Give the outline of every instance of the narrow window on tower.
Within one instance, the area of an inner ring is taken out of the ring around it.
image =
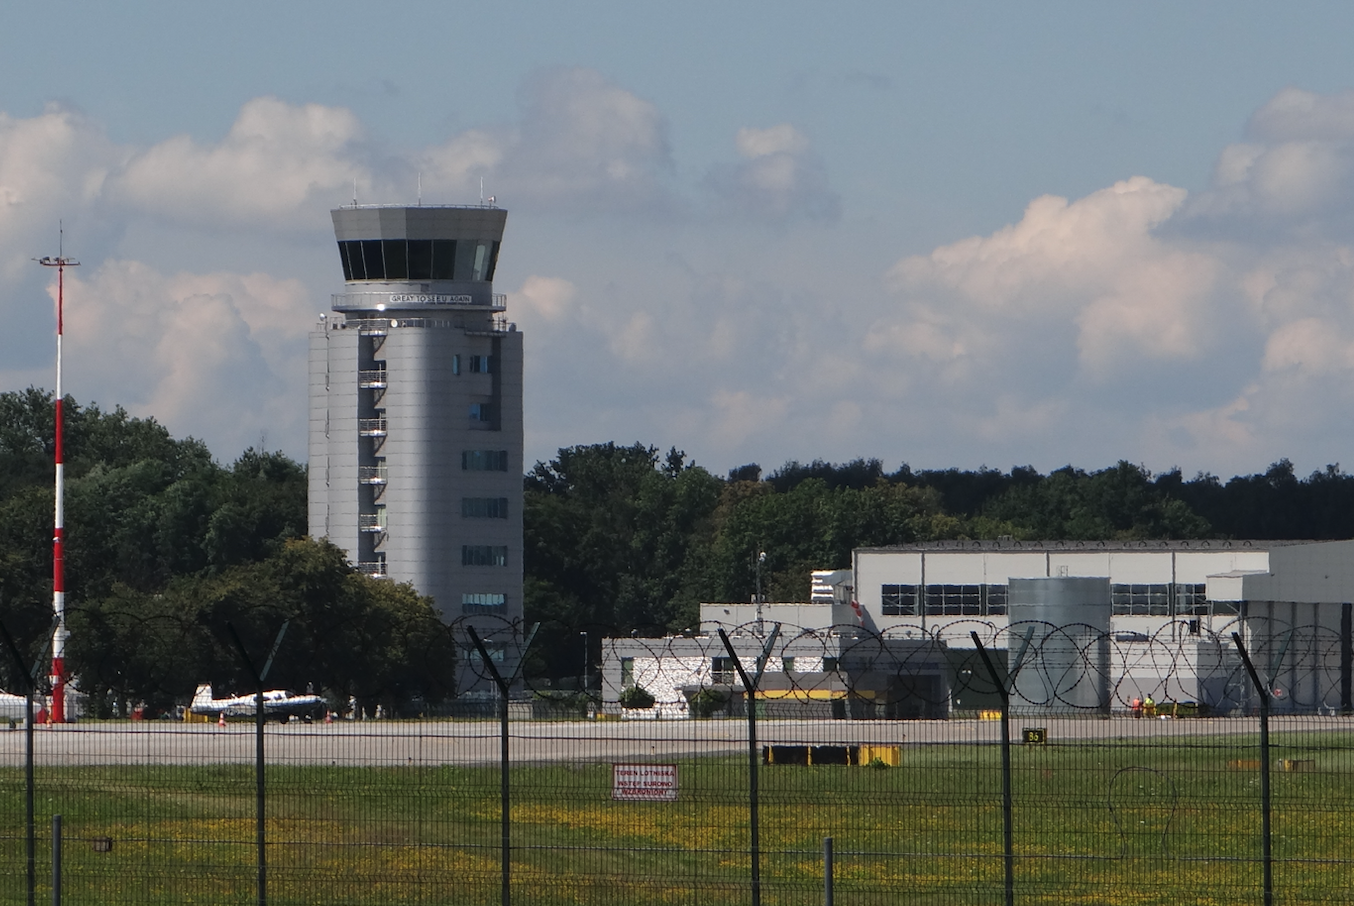
[[[435,280],[451,280],[455,279],[456,240],[432,240],[432,247],[431,278]]]
[[[492,404],[488,403],[475,403],[469,405],[469,417],[471,421],[482,423],[487,423],[492,421]]]
[[[507,498],[462,498],[462,512],[463,518],[507,518],[507,513],[508,502]]]
[[[366,272],[362,268],[359,243],[351,241],[339,241],[338,246],[343,268],[345,281],[363,280]]]
[[[489,281],[493,280],[500,248],[500,241],[495,240],[492,245],[486,277],[485,275],[485,280]]]
[[[432,261],[433,257],[432,240],[411,240],[407,240],[408,272],[408,278],[412,281],[420,281],[432,279]]]
[[[451,362],[451,370],[454,375],[461,375],[461,356],[458,354],[453,354]]]
[[[408,280],[408,268],[406,240],[402,239],[388,239],[382,241],[387,280]]]
[[[370,280],[385,280],[385,266],[381,240],[361,240],[360,245],[364,263],[365,279]]]
[[[462,452],[462,469],[468,471],[508,471],[508,454],[506,450],[468,450]]]
[[[479,545],[462,545],[462,566],[490,566],[501,567],[507,565],[507,546]]]
[[[500,612],[505,608],[506,596],[500,593],[462,593],[462,610],[464,614],[489,613],[495,613]]]

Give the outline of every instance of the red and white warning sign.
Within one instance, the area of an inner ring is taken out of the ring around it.
[[[678,781],[677,764],[615,763],[613,767],[613,799],[631,801],[675,801],[678,797]]]

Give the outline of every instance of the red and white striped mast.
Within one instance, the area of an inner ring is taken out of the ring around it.
[[[58,277],[56,352],[55,447],[55,490],[53,556],[53,608],[56,620],[52,643],[52,666],[51,670],[52,700],[49,713],[52,723],[66,722],[65,705],[65,689],[67,680],[64,662],[64,648],[69,635],[65,619],[64,544],[64,483],[62,349],[64,302],[64,267],[80,265],[78,261],[64,256],[64,229],[62,229],[58,256],[39,258],[40,265],[57,268]]]

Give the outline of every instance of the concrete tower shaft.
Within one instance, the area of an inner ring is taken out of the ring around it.
[[[432,596],[445,621],[466,617],[493,632],[522,614],[522,336],[504,317],[504,298],[493,293],[492,283],[507,213],[494,207],[409,207],[355,206],[332,211],[345,287],[312,335],[310,359],[310,532],[338,544],[365,573],[413,583],[420,593]]]

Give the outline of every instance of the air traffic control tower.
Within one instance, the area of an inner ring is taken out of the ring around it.
[[[430,595],[447,623],[466,616],[485,636],[522,616],[523,337],[504,317],[504,296],[494,294],[492,283],[507,212],[492,206],[353,206],[331,211],[346,285],[311,335],[309,359],[309,534],[330,539],[365,573],[411,583],[421,594]]]

